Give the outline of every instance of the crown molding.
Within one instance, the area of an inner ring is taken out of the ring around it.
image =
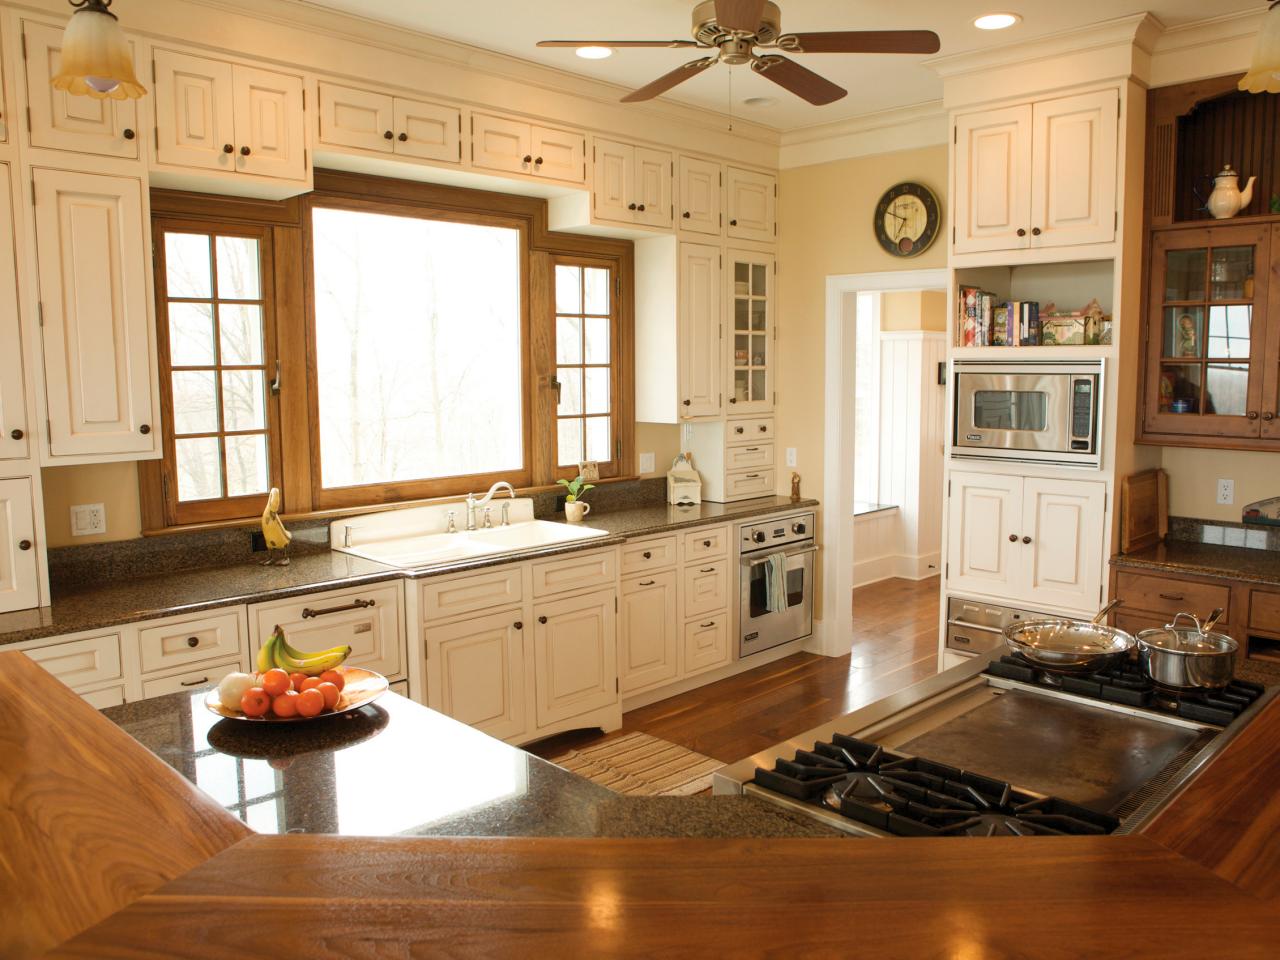
[[[1207,45],[1246,38],[1255,39],[1262,25],[1265,10],[1247,10],[1205,19],[1165,29],[1156,40],[1152,52],[1157,57],[1177,51],[1196,49]]]
[[[945,144],[947,139],[948,117],[942,101],[931,101],[905,107],[875,112],[854,117],[806,127],[783,133],[779,159],[780,168],[785,169]]]
[[[1163,33],[1156,42],[1151,61],[1151,87],[1157,87],[1211,78],[1247,70],[1251,63],[1265,11],[1251,10],[1211,18],[1171,28]]]

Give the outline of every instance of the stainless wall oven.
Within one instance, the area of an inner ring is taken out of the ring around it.
[[[814,557],[818,549],[814,541],[814,513],[795,515],[752,522],[738,526],[740,566],[740,607],[738,656],[742,658],[811,635],[813,627]],[[768,558],[776,553],[785,557],[785,603],[770,611],[768,584]]]
[[[1014,363],[957,360],[954,364],[954,424],[952,458],[1028,461],[1095,467],[1101,464],[1100,423],[1103,406],[1103,361],[1029,361]]]

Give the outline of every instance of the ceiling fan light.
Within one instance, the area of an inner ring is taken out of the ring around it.
[[[599,60],[608,58],[612,56],[613,52],[611,48],[597,45],[579,46],[575,51],[576,55],[581,58],[591,60]]]
[[[1239,81],[1238,88],[1242,91],[1253,93],[1280,93],[1280,4],[1273,3],[1264,16],[1262,27],[1259,33],[1251,67],[1247,74]]]
[[[990,31],[1006,29],[1015,25],[1021,21],[1021,16],[1015,13],[1002,12],[983,15],[976,18],[973,23],[976,28]]]
[[[75,95],[122,100],[140,98],[147,92],[136,77],[128,43],[116,17],[107,8],[111,0],[82,0],[82,5],[73,15],[64,32],[60,57],[60,70],[51,82],[54,88]]]

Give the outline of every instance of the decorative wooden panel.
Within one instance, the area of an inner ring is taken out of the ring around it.
[[[1205,200],[1212,189],[1211,177],[1229,163],[1240,173],[1242,189],[1249,176],[1257,176],[1252,203],[1242,211],[1241,216],[1269,215],[1271,199],[1280,195],[1280,95],[1233,92],[1200,103],[1177,121],[1177,162],[1174,184],[1174,211],[1178,221],[1211,219],[1197,195]]]

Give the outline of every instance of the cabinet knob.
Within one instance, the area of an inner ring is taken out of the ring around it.
[[[649,551],[644,551],[642,555],[643,559],[648,560],[652,558],[652,553]]]
[[[1010,534],[1008,538],[1009,542],[1014,543],[1018,542],[1018,536],[1015,534]]]
[[[189,648],[195,648],[199,646],[199,640],[197,636],[192,636],[187,638],[186,642]]]
[[[33,545],[31,540],[27,539],[21,539],[18,544],[19,549],[23,551],[27,551],[31,550]]]
[[[740,426],[736,428],[735,429],[735,433],[739,435],[743,434],[744,432],[744,428]]]
[[[123,135],[124,139],[132,141],[136,138],[136,134],[134,130],[130,128],[125,128],[123,131]]]
[[[636,211],[638,209],[637,204],[633,203],[628,205],[628,210],[632,211]]]
[[[1038,228],[1033,228],[1032,233],[1033,236],[1040,236],[1042,232],[1040,228],[1036,227]]]
[[[251,154],[251,150],[249,146],[245,145],[240,147],[240,154],[247,157]]]
[[[226,154],[230,154],[234,152],[234,146],[229,143],[223,145],[223,152]]]
[[[736,404],[737,402],[737,398],[735,397],[730,397],[728,402],[731,404]]]
[[[709,539],[702,542],[704,548],[710,548],[713,542]]]
[[[1272,412],[1267,412],[1262,415],[1262,419],[1265,421],[1271,421],[1275,419],[1275,414]],[[15,433],[20,433],[20,431],[15,431]],[[15,437],[16,440],[20,437]]]
[[[14,428],[10,433],[10,435],[13,440],[19,440],[23,439],[25,435],[22,429]]]
[[[533,159],[531,155],[525,155],[522,159],[522,163],[527,164],[531,163]]]
[[[516,621],[513,625],[514,629],[519,630],[523,629],[523,621]]]
[[[1256,420],[1260,417],[1257,411],[1249,411],[1247,414],[1247,418],[1252,421],[1252,420]]]
[[[686,211],[682,213],[682,218],[686,219],[690,219],[692,214],[688,211]]]
[[[691,401],[687,399],[686,399],[682,401],[682,404],[687,407],[691,406]]]
[[[1027,544],[1028,545],[1032,543],[1032,538],[1028,536],[1023,536],[1022,539],[1023,544]]]
[[[640,212],[644,212],[646,208],[644,204],[642,203],[637,208]]]
[[[546,616],[538,616],[538,622],[545,625],[548,621]]]
[[[148,435],[151,431],[151,427],[147,424],[142,424],[139,428],[139,432],[143,435]]]
[[[403,132],[398,135],[398,140],[401,142],[407,142],[409,138],[406,132]]]
[[[388,130],[384,132],[384,139],[389,140],[394,139],[394,134],[392,130]]]
[[[542,157],[537,157],[534,161],[535,166],[540,166],[544,162]]]
[[[731,219],[729,223],[730,226],[735,226],[735,228],[738,224],[738,223],[737,219]]]
[[[769,428],[765,425],[760,425],[758,429],[760,433],[767,433]]]
[[[1026,237],[1027,233],[1026,229],[1020,227],[1017,231],[1017,237]]]

